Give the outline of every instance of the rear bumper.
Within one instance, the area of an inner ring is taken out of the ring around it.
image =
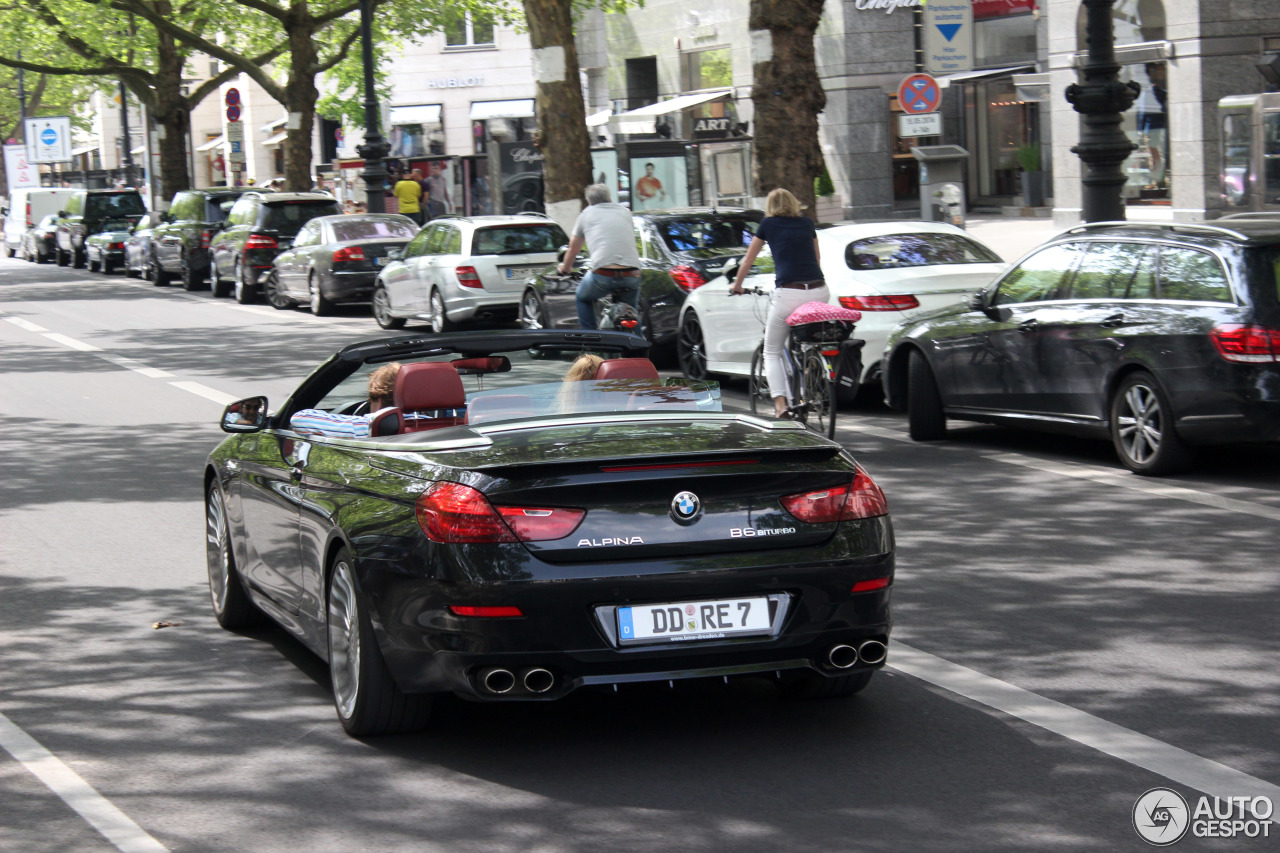
[[[493,294],[482,291],[467,292],[465,288],[458,288],[454,293],[445,295],[446,311],[450,319],[459,322],[482,319],[489,320],[514,320],[518,314],[521,292]]]
[[[323,294],[329,299],[335,301],[368,301],[371,297],[378,274],[377,270],[363,271],[345,271],[335,270],[322,278],[317,275]]]

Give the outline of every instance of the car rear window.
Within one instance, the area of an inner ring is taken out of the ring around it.
[[[1208,252],[1185,248],[1165,247],[1161,249],[1160,274],[1160,298],[1166,300],[1206,302],[1234,302],[1226,272],[1216,256]]]
[[[379,238],[400,239],[410,239],[416,235],[418,228],[412,222],[389,219],[352,219],[330,222],[336,240],[340,242]]]
[[[553,253],[570,241],[564,231],[555,223],[539,223],[531,225],[518,225],[483,228],[476,231],[473,238],[472,255],[492,255],[542,253]]]
[[[207,198],[205,205],[205,222],[214,223],[221,223],[226,221],[229,212],[237,200],[239,196],[216,196]]]
[[[87,200],[85,216],[92,219],[113,216],[141,215],[146,212],[145,206],[140,196],[132,193],[124,194],[100,195],[89,196]]]
[[[670,250],[685,252],[707,249],[733,249],[744,248],[750,244],[758,226],[758,222],[746,217],[693,217],[687,218],[658,220],[655,224],[658,232]]]
[[[866,238],[849,243],[845,250],[845,260],[848,267],[854,270],[872,270],[939,265],[989,263],[1002,263],[998,256],[970,239],[959,235],[939,233],[889,235]]]
[[[295,201],[264,204],[260,227],[264,229],[271,230],[287,236],[295,235],[305,223],[319,216],[336,215],[342,213],[335,200],[326,201]]]

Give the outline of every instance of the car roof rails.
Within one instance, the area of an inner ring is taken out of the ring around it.
[[[1122,220],[1087,223],[1068,229],[1064,234],[1080,234],[1091,231],[1106,229],[1163,230],[1188,234],[1200,234],[1206,236],[1226,236],[1241,240],[1249,240],[1250,236],[1234,229],[1203,223],[1130,222]]]
[[[545,219],[550,219],[549,215],[543,212],[533,211],[521,211],[514,214],[517,216],[527,216]]]

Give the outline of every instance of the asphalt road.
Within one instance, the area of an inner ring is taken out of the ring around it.
[[[443,701],[429,733],[361,742],[344,736],[331,708],[326,667],[278,629],[240,635],[219,630],[207,606],[200,472],[223,402],[261,392],[277,403],[313,365],[342,344],[383,334],[361,309],[322,319],[124,279],[0,260],[0,484],[0,851],[416,851],[761,851],[1146,850],[1130,822],[1137,797],[1165,785],[1194,802],[1200,794],[1280,796],[1280,629],[1276,549],[1280,520],[1280,449],[1251,447],[1206,452],[1194,474],[1155,482],[1120,471],[1107,444],[961,425],[942,444],[911,444],[901,416],[874,406],[842,412],[839,436],[887,491],[900,545],[890,666],[853,700],[786,703],[763,681],[633,688],[551,704],[486,706]],[[1276,850],[1276,839],[1187,839],[1177,849]]]

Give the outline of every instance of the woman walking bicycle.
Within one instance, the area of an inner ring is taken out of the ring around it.
[[[744,281],[761,249],[768,244],[776,267],[775,290],[770,301],[763,342],[763,357],[769,389],[777,418],[790,416],[788,382],[783,361],[783,351],[789,330],[786,320],[799,306],[812,301],[827,302],[829,294],[819,263],[820,257],[814,222],[802,214],[798,199],[785,188],[774,188],[766,198],[766,218],[761,221],[745,256],[740,263],[730,294],[742,294]]]

